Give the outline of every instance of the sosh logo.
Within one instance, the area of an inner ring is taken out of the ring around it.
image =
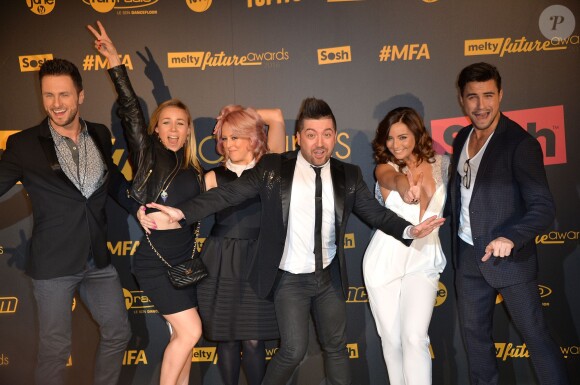
[[[517,123],[529,132],[532,136],[536,138],[542,147],[545,165],[563,164],[567,163],[566,144],[566,137],[563,105],[537,108],[504,112],[506,116]],[[452,153],[452,143],[458,131],[463,127],[470,125],[470,121],[466,116],[435,120],[431,120],[431,128],[433,140],[437,146],[441,147],[448,153]]]
[[[19,60],[20,68],[21,72],[39,71],[40,68],[45,61],[54,59],[52,54],[39,54],[37,55],[31,55],[19,56]]]
[[[338,47],[318,49],[318,65],[333,64],[347,62],[352,62],[351,47],[349,46],[341,46],[343,47]]]

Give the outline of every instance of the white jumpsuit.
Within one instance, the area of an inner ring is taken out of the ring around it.
[[[380,231],[375,232],[366,250],[363,261],[363,274],[372,313],[381,339],[383,351],[391,385],[420,385],[431,384],[431,361],[428,331],[438,287],[439,276],[447,263],[441,247],[437,229],[422,239],[415,239],[409,247]],[[449,160],[447,156],[435,155],[435,162],[431,163],[436,189],[422,218],[420,218],[420,205],[407,205],[396,191],[392,191],[384,202],[385,206],[403,218],[416,225],[422,220],[434,215],[441,216],[445,201],[447,174]],[[380,198],[380,190],[377,185],[378,199]],[[397,165],[390,163],[398,171]]]

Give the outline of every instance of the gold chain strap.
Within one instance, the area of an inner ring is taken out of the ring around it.
[[[194,247],[192,253],[191,259],[194,259],[198,244],[198,240],[200,229],[200,222],[198,221],[194,232],[195,236],[195,242]],[[145,233],[147,240],[149,244],[152,249],[162,262],[170,268],[172,267],[161,255],[158,251],[153,245],[147,233]]]

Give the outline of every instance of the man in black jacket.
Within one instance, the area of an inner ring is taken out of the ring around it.
[[[39,72],[42,100],[47,116],[39,125],[10,136],[0,162],[0,196],[21,180],[30,198],[34,223],[26,272],[32,279],[39,320],[39,350],[35,378],[36,384],[65,384],[65,365],[70,355],[71,341],[71,307],[76,289],[99,326],[100,338],[94,373],[94,384],[103,385],[116,384],[120,373],[124,351],[131,334],[119,278],[116,269],[111,265],[106,243],[106,223],[105,206],[109,192],[121,201],[126,182],[111,159],[111,134],[105,126],[84,121],[80,117],[79,107],[83,103],[84,95],[80,73],[74,64],[62,59],[45,61]],[[122,204],[128,207],[128,200]]]
[[[305,355],[308,345],[308,319],[312,313],[323,352],[327,382],[333,385],[352,384],[346,345],[346,313],[345,300],[348,290],[348,281],[344,251],[344,237],[349,216],[353,213],[372,226],[409,245],[412,238],[423,237],[442,224],[444,219],[429,218],[415,227],[379,204],[363,182],[360,167],[331,158],[336,141],[336,120],[330,108],[323,100],[308,98],[303,103],[298,122],[297,142],[301,151],[265,155],[253,169],[246,172],[236,181],[211,190],[175,209],[155,204],[147,205],[164,211],[175,220],[185,220],[190,223],[227,207],[239,204],[256,195],[260,195],[262,207],[261,225],[254,265],[250,272],[249,280],[260,296],[265,298],[273,295],[281,339],[280,348],[270,363],[264,380],[263,385],[279,385],[287,382]]]

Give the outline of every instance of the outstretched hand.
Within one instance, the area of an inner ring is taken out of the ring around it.
[[[409,187],[405,192],[402,198],[405,203],[410,204],[418,204],[420,201],[422,181],[423,181],[423,174],[421,171],[416,181],[415,179],[410,169],[409,169],[406,174]]]
[[[170,223],[177,222],[185,218],[185,217],[182,211],[176,208],[159,204],[157,203],[149,203],[145,205],[150,208],[154,208],[165,214],[169,217],[169,221]]]
[[[485,251],[485,255],[481,258],[482,262],[485,262],[490,259],[492,255],[495,257],[503,258],[509,256],[511,252],[515,245],[512,241],[504,237],[498,237],[492,241],[486,246]]]
[[[90,25],[87,25],[87,27],[90,31],[96,38],[95,43],[95,47],[101,55],[105,56],[108,60],[110,67],[114,67],[121,64],[121,61],[114,45],[111,40],[108,36],[104,27],[100,21],[97,21],[97,26],[99,30],[96,29]]]
[[[422,238],[428,235],[435,229],[443,225],[445,221],[445,218],[438,218],[437,216],[433,216],[414,226],[410,230],[410,234],[414,239],[418,238]]]

